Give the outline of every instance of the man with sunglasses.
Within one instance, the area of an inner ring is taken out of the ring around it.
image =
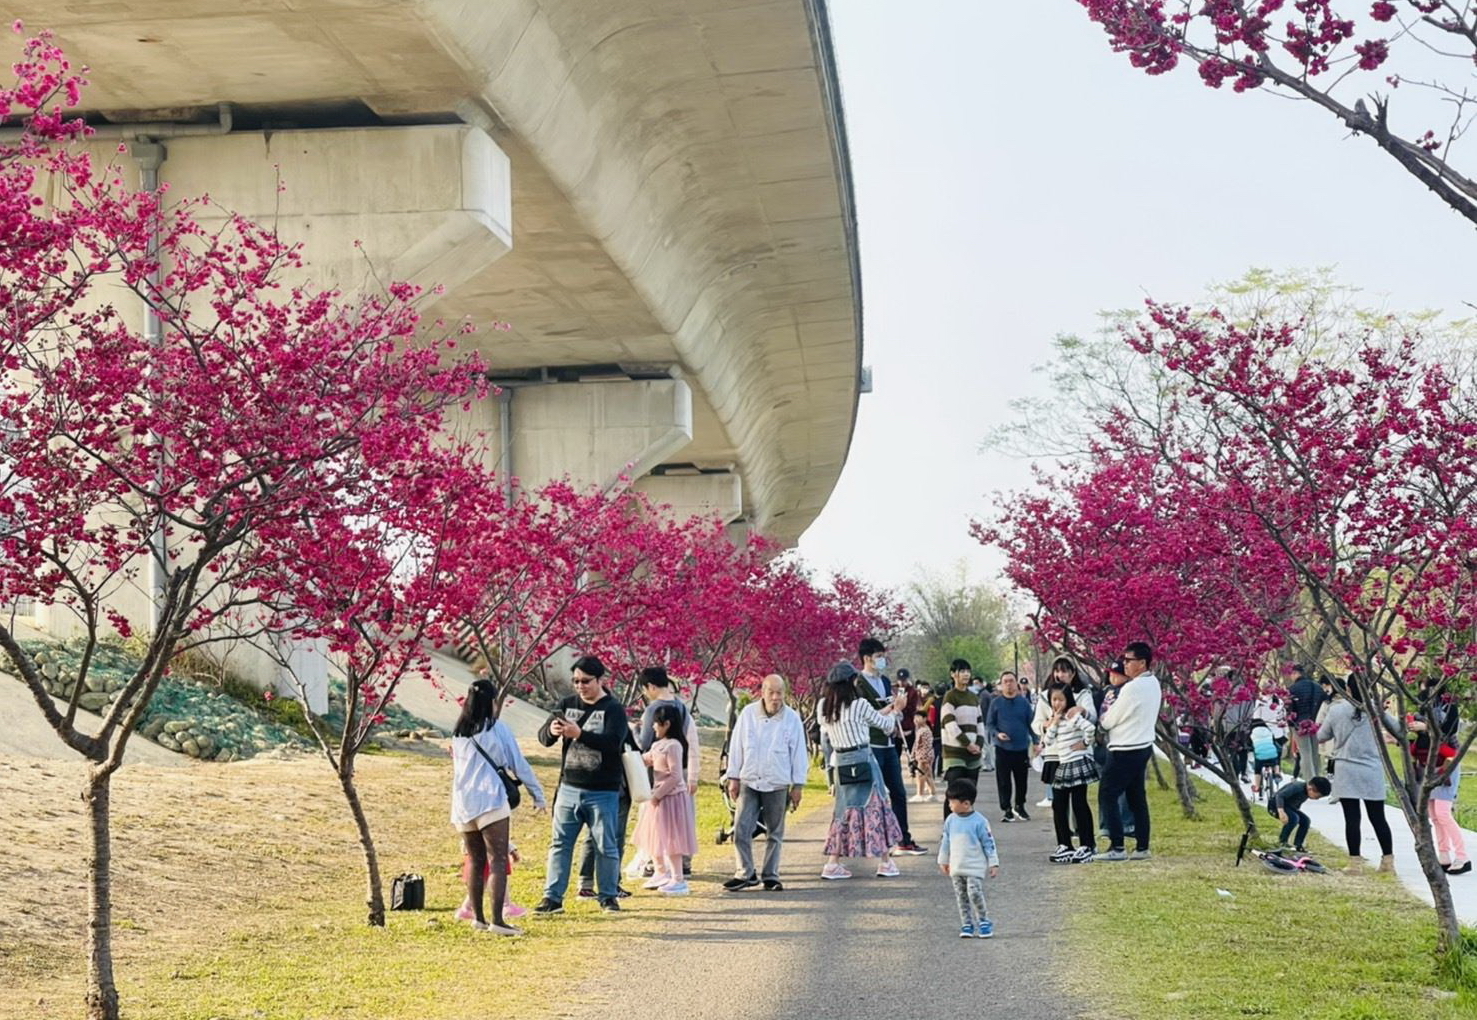
[[[600,686],[606,669],[596,656],[584,656],[575,662],[571,677],[577,693],[563,700],[540,729],[537,740],[547,748],[561,741],[561,775],[552,808],[552,833],[548,858],[545,896],[534,912],[547,915],[563,912],[563,901],[570,877],[573,853],[582,827],[588,828],[598,853],[595,876],[600,909],[618,912],[619,849],[617,839],[620,793],[624,779],[621,751],[629,738],[629,726],[623,706]]]
[[[1110,810],[1107,817],[1110,847],[1107,854],[1096,856],[1096,862],[1150,859],[1150,818],[1145,783],[1146,770],[1152,753],[1162,701],[1162,688],[1157,678],[1151,670],[1152,650],[1146,642],[1130,642],[1122,655],[1123,675],[1127,677],[1111,707],[1105,708],[1100,724],[1107,736],[1107,758],[1100,786],[1100,803],[1112,806],[1122,794],[1133,816],[1136,847],[1132,854],[1125,852],[1123,820],[1119,812]]]

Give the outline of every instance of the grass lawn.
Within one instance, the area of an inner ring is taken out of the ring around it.
[[[115,779],[115,968],[125,1015],[132,1020],[324,1020],[328,1018],[448,1020],[490,1016],[543,1017],[598,986],[600,972],[625,965],[672,916],[721,895],[716,882],[732,871],[732,847],[716,847],[712,836],[727,817],[716,783],[700,787],[695,894],[683,900],[638,892],[622,914],[608,915],[570,890],[563,917],[520,919],[525,938],[501,939],[476,933],[451,916],[461,899],[460,841],[447,822],[449,763],[439,745],[429,755],[383,754],[360,760],[359,785],[376,836],[386,883],[400,871],[417,871],[427,878],[427,911],[391,914],[387,929],[363,925],[363,871],[352,824],[327,767],[318,759],[165,768],[125,767]],[[38,1020],[81,1015],[84,977],[80,770],[67,764],[0,765],[0,803],[23,823],[0,857],[0,880],[21,896],[0,909],[0,1020]],[[540,898],[550,822],[520,807],[512,834],[525,859],[510,884],[514,901],[531,908]],[[556,764],[547,758],[534,760],[551,796]],[[806,810],[825,803],[811,794]]]
[[[1370,875],[1278,875],[1251,860],[1233,868],[1241,827],[1229,796],[1200,783],[1202,821],[1185,821],[1173,792],[1151,789],[1155,859],[1147,864],[1092,865],[1072,899],[1072,950],[1061,967],[1065,981],[1103,1017],[1152,1017],[1156,1020],[1213,1020],[1257,1016],[1314,1020],[1466,1020],[1477,1015],[1477,986],[1455,991],[1441,987],[1434,973],[1434,920],[1431,911],[1403,890],[1393,878]],[[1340,861],[1344,856],[1314,833],[1309,846],[1326,862]]]

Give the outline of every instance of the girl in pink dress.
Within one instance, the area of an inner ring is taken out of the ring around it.
[[[685,781],[689,749],[681,725],[681,711],[675,706],[662,705],[654,713],[653,726],[657,738],[643,758],[654,772],[652,798],[639,818],[635,839],[638,847],[655,862],[656,868],[653,878],[645,883],[645,888],[658,890],[667,895],[686,895],[690,888],[683,878],[682,858],[697,853],[697,842],[694,811],[691,805],[692,796]]]

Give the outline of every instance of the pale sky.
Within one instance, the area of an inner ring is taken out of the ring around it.
[[[1208,90],[1190,67],[1152,79],[1115,54],[1075,0],[830,0],[858,206],[865,315],[865,361],[874,371],[874,393],[864,395],[848,463],[826,509],[801,539],[800,552],[817,568],[844,567],[877,584],[901,585],[922,565],[938,569],[965,558],[979,579],[997,579],[1003,561],[970,539],[966,522],[989,507],[988,493],[1029,484],[1025,462],[978,450],[987,429],[1010,418],[1008,400],[1044,391],[1032,367],[1046,361],[1055,334],[1093,332],[1099,310],[1140,305],[1144,298],[1195,301],[1207,283],[1237,278],[1252,266],[1280,269],[1334,266],[1338,280],[1365,289],[1372,305],[1466,313],[1477,233],[1366,139],[1352,138],[1324,112],[1283,98]]]

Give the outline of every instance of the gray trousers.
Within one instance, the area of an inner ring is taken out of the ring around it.
[[[737,875],[748,878],[754,877],[753,840],[757,825],[761,820],[767,830],[765,855],[761,877],[766,880],[778,880],[780,861],[789,795],[788,789],[784,788],[772,791],[758,791],[741,784],[735,815],[734,845],[737,859]]]
[[[1320,762],[1316,735],[1294,734],[1293,738],[1299,757],[1299,767],[1298,778],[1305,780],[1320,774]]]
[[[956,901],[962,925],[974,925],[989,918],[984,893],[984,879],[978,876],[952,875],[951,879],[956,897]]]

